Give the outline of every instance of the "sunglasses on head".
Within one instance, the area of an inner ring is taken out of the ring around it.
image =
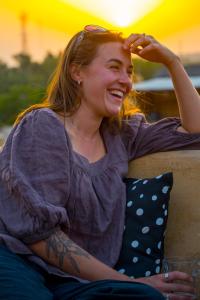
[[[98,32],[96,33],[101,32],[106,32],[110,31],[100,26],[96,25],[86,25],[83,30],[83,31],[88,32]]]
[[[109,30],[97,25],[86,25],[82,31],[81,31],[79,36],[78,37],[76,41],[75,48],[77,48],[80,44],[84,37],[84,34],[88,32],[88,33],[92,32],[90,33],[98,33],[109,32]]]

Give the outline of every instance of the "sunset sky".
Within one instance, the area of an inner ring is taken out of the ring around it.
[[[200,4],[199,0],[139,0],[0,0],[0,59],[12,65],[13,63],[12,55],[18,53],[22,50],[22,32],[20,20],[20,16],[24,13],[27,19],[26,24],[27,50],[34,60],[39,61],[43,58],[46,52],[49,51],[56,54],[65,47],[66,43],[72,35],[83,28],[87,24],[97,24],[107,28],[121,30],[127,35],[133,32],[148,33],[154,36],[171,48],[178,54],[200,53],[200,19],[199,14],[200,8]]]

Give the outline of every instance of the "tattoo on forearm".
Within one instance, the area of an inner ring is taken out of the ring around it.
[[[65,259],[67,258],[76,273],[80,273],[80,270],[77,262],[75,258],[74,259],[74,255],[79,256],[83,256],[87,258],[89,258],[90,257],[88,253],[82,249],[72,241],[61,231],[57,231],[57,232],[49,237],[46,241],[46,246],[47,256],[50,257],[52,253],[59,261],[59,266],[61,269],[63,268],[64,260]]]

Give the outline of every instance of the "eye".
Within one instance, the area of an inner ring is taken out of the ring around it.
[[[110,68],[115,70],[119,70],[119,66],[115,65],[111,65],[113,66],[110,66]]]
[[[132,70],[127,70],[127,73],[130,78],[133,74]]]

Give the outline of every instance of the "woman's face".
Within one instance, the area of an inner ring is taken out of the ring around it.
[[[107,117],[114,116],[118,114],[122,105],[124,99],[130,91],[132,86],[132,82],[131,77],[132,73],[131,56],[129,52],[125,51],[122,47],[123,44],[119,42],[111,42],[100,45],[98,49],[96,56],[90,64],[81,70],[81,79],[82,83],[83,99],[81,99],[81,107],[91,110],[100,117]]]

